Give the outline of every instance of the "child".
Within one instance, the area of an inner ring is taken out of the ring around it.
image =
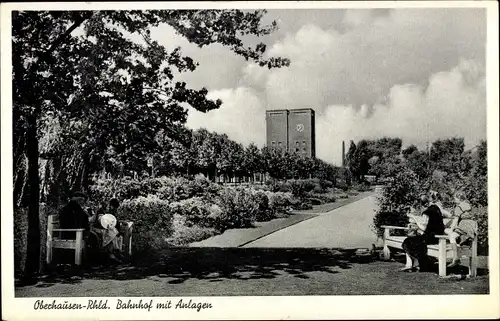
[[[459,264],[460,260],[458,258],[458,246],[456,241],[460,236],[458,225],[463,215],[471,210],[470,206],[465,200],[465,196],[461,193],[457,193],[455,196],[455,200],[456,206],[452,213],[447,212],[447,215],[442,215],[452,219],[445,229],[445,234],[449,236],[449,240],[452,247],[452,255],[453,260],[447,267],[453,267]]]

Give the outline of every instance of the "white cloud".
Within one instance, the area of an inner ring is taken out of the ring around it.
[[[209,87],[211,98],[220,98],[225,102],[221,109],[204,114],[191,111],[187,123],[192,128],[205,127],[214,131],[227,133],[232,139],[245,144],[253,141],[262,146],[265,141],[265,109],[313,107],[317,116],[317,156],[327,161],[340,163],[341,141],[388,136],[401,137],[405,144],[415,143],[421,145],[427,141],[456,135],[464,137],[469,146],[486,136],[485,71],[485,48],[486,36],[485,11],[481,9],[396,9],[383,12],[368,10],[333,10],[331,14],[324,11],[270,11],[286,28],[266,38],[269,46],[268,55],[289,57],[292,63],[290,67],[270,70],[246,62],[229,51],[218,46],[211,46],[202,50],[171,36],[165,28],[156,34],[167,45],[182,45],[186,53],[201,62],[199,70],[185,78],[191,87]]]
[[[371,23],[373,21],[374,17],[372,13],[374,11],[367,9],[368,10],[360,9],[348,9],[345,13],[342,22],[349,27],[357,27]]]
[[[282,55],[290,58],[292,63],[289,68],[275,69],[266,72],[267,76],[258,77],[265,83],[268,106],[286,105],[291,108],[309,107],[317,109],[330,104],[351,104],[358,107],[364,104],[372,104],[381,96],[386,96],[390,88],[396,84],[411,83],[419,84],[427,80],[430,74],[447,70],[458,64],[461,58],[484,61],[485,34],[484,10],[469,10],[407,9],[405,10],[393,10],[387,15],[374,18],[368,10],[347,10],[343,19],[361,21],[356,27],[341,34],[333,29],[324,29],[314,25],[314,21],[305,25],[294,34],[288,35],[272,46],[268,55]]]
[[[456,136],[465,138],[466,146],[471,147],[481,139],[486,138],[486,85],[484,73],[478,72],[481,68],[479,63],[471,60],[463,61],[456,67],[448,71],[434,74],[429,78],[429,85],[425,88],[420,85],[410,84],[392,86],[386,98],[386,102],[373,105],[369,116],[366,115],[366,107],[358,111],[349,106],[333,105],[327,107],[323,116],[317,119],[317,153],[319,158],[340,163],[341,155],[341,144],[342,140],[346,141],[347,147],[350,140],[358,141],[364,138],[376,139],[385,136],[402,138],[404,145],[415,144],[423,148],[427,141],[431,142],[437,139]]]
[[[226,89],[213,91],[208,94],[208,99],[223,99],[223,104],[219,109],[210,111],[206,113],[199,112],[195,110],[189,110],[187,126],[194,129],[203,128],[220,133],[226,133],[229,138],[245,145],[255,142],[261,148],[265,143],[265,107],[257,95],[251,88],[239,87],[235,89]]]

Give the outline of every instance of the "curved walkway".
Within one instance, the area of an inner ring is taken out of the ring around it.
[[[324,204],[315,206],[312,210],[295,211],[288,217],[276,219],[266,222],[256,222],[255,227],[249,228],[245,228],[231,229],[227,230],[222,234],[197,242],[191,243],[189,247],[221,247],[225,248],[236,247],[242,247],[252,243],[257,240],[282,230],[286,230],[291,227],[299,223],[302,224],[306,221],[314,218],[320,215],[339,214],[334,211],[343,208],[349,204],[354,203],[374,194],[370,191],[368,192],[363,192],[358,195],[349,197],[348,199],[340,199],[333,203]],[[373,231],[369,233],[373,236]],[[373,210],[370,215],[373,216]]]
[[[376,207],[376,197],[373,195],[333,210],[325,214],[321,215],[315,217],[278,231],[253,242],[247,244],[243,247],[296,248],[306,247],[319,248],[370,248],[373,243],[376,243],[377,239],[374,233],[370,228]]]

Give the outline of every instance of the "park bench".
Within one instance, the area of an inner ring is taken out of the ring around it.
[[[464,244],[458,247],[458,257],[469,257],[468,263],[469,276],[474,277],[477,275],[477,248],[478,240],[477,231],[478,229],[477,222],[473,220],[463,219],[458,226],[467,225],[472,226],[474,236]],[[452,248],[447,235],[437,235],[438,240],[438,244],[426,246],[428,250],[427,255],[438,259],[438,271],[440,277],[446,277],[446,271],[447,259],[452,258]],[[389,260],[391,255],[390,248],[402,250],[402,245],[407,236],[398,236],[390,234],[392,230],[409,230],[409,227],[391,226],[383,225],[384,230],[383,239],[383,253],[384,259]],[[450,219],[444,219],[445,225],[449,223]],[[464,245],[469,243],[471,245]]]
[[[59,220],[58,215],[48,215],[47,234],[47,242],[46,261],[49,265],[53,259],[53,249],[69,249],[74,250],[74,263],[77,265],[81,265],[85,252],[86,246],[84,238],[84,229],[59,229]],[[133,222],[127,222],[130,233],[124,236],[120,235],[118,238],[119,247],[128,259],[132,254],[132,232]],[[67,236],[71,234],[75,236]]]

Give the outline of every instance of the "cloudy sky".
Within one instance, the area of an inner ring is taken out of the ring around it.
[[[224,103],[220,109],[204,114],[194,111],[189,111],[188,126],[195,129],[202,127],[227,134],[231,138],[246,145],[254,141],[259,147],[265,144],[265,109],[291,109],[308,107],[316,110],[317,156],[329,162],[340,164],[341,154],[341,142],[366,138],[374,139],[385,136],[402,137],[404,145],[414,144],[423,147],[427,141],[454,136],[464,137],[468,148],[486,137],[486,95],[485,64],[486,18],[485,9],[417,9],[369,10],[363,9],[269,10],[265,21],[277,20],[280,30],[259,40],[269,45],[267,55],[291,58],[291,67],[270,70],[256,66],[217,44],[200,50],[177,35],[166,25],[152,31],[152,36],[168,48],[182,46],[184,53],[201,63],[195,72],[182,76],[192,88],[207,87],[211,98],[221,98]]]

